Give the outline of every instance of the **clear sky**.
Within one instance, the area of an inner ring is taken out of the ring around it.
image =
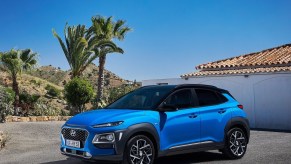
[[[285,0],[22,0],[0,0],[0,51],[6,51],[12,48],[20,49],[29,48],[40,54],[40,65],[51,65],[65,69],[70,69],[59,44],[51,32],[53,27],[63,38],[63,31],[66,21],[70,25],[83,24],[90,26],[90,18],[95,15],[112,16],[116,19],[124,19],[133,30],[127,36],[123,42],[117,44],[125,50],[124,55],[112,54],[108,57],[106,68],[126,79],[133,80],[143,80],[148,79],[178,77],[182,74],[195,71],[195,65],[257,51],[284,44],[291,43],[291,0]]]

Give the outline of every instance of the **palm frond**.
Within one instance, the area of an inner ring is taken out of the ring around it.
[[[66,40],[67,44],[67,46],[66,46],[62,40],[59,36],[54,29],[52,30],[54,37],[56,37],[58,39],[59,43],[60,44],[63,51],[68,61],[72,60],[70,58],[68,47],[67,49],[68,46],[69,48],[68,42],[70,41],[67,40],[68,38],[66,34],[65,35]]]

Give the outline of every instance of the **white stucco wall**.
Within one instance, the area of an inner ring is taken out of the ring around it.
[[[142,83],[143,86],[150,85],[155,85],[160,83],[177,84],[207,84],[216,86],[225,89],[229,90],[232,95],[242,104],[244,105],[244,109],[246,112],[250,121],[251,128],[277,129],[280,130],[291,130],[291,73],[275,73],[273,74],[265,74],[249,75],[248,77],[242,76],[213,76],[190,78],[187,80],[179,78],[166,79],[144,80]]]

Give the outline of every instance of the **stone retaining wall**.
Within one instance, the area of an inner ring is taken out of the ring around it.
[[[72,117],[73,116],[31,116],[27,117],[13,116],[7,116],[5,120],[7,121],[5,122],[35,122],[52,121],[66,121]]]

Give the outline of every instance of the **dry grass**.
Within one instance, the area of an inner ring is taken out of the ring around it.
[[[9,138],[8,134],[1,131],[0,132],[0,150],[4,147],[5,147],[6,144],[9,139]]]

